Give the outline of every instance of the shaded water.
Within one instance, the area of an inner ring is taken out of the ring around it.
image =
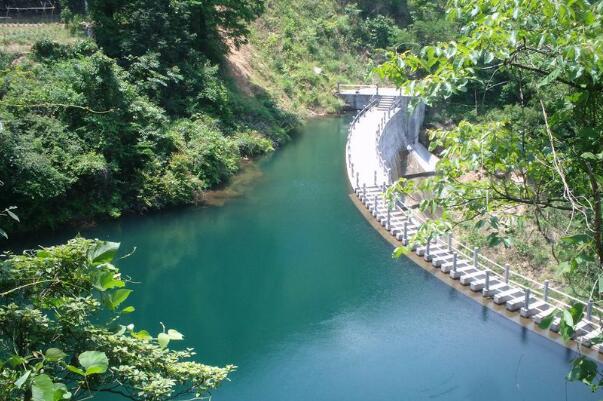
[[[572,354],[564,348],[525,329],[487,309],[440,282],[407,259],[391,260],[391,246],[366,222],[349,199],[344,172],[343,153],[347,118],[333,118],[309,122],[298,139],[258,165],[260,174],[249,187],[241,189],[243,196],[228,201],[224,207],[187,209],[138,218],[129,218],[89,230],[84,234],[122,242],[122,249],[138,248],[134,255],[121,262],[122,270],[140,281],[130,301],[138,310],[132,316],[138,328],[160,331],[159,321],[186,334],[184,345],[197,347],[199,360],[213,364],[235,363],[240,369],[213,396],[213,401],[248,400],[266,401],[467,400],[513,401],[518,400],[598,400],[583,385],[564,382]]]

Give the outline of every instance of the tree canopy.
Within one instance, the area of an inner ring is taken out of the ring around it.
[[[380,68],[380,72],[429,104],[438,99],[449,97],[465,90],[469,84],[483,86],[486,97],[492,88],[503,84],[507,92],[513,92],[515,101],[485,115],[478,121],[464,120],[453,129],[440,129],[431,131],[432,149],[442,150],[437,176],[423,183],[435,196],[423,202],[424,209],[443,209],[441,221],[453,222],[455,218],[475,220],[491,229],[491,244],[507,244],[506,233],[513,229],[518,207],[531,211],[523,214],[541,224],[544,235],[558,235],[557,250],[562,269],[584,273],[595,283],[601,273],[603,255],[601,186],[603,182],[602,113],[603,44],[602,37],[603,4],[583,1],[532,1],[524,2],[484,0],[476,2],[459,0],[450,4],[449,16],[463,27],[456,40],[423,47],[419,50],[391,55],[391,59]],[[560,226],[556,212],[565,212],[571,217]]]
[[[436,232],[448,231],[468,220],[487,233],[490,246],[513,246],[512,234],[523,227],[521,221],[530,220],[548,242],[558,263],[558,272],[570,282],[570,289],[583,298],[600,301],[603,294],[603,86],[603,2],[579,0],[516,1],[512,0],[455,0],[448,3],[448,18],[462,28],[455,39],[392,55],[378,71],[427,104],[460,95],[470,87],[480,87],[484,96],[497,96],[505,100],[481,115],[468,117],[452,127],[430,130],[431,148],[441,156],[435,176],[417,184],[403,179],[392,190],[408,194],[418,189],[431,194],[419,207],[433,218],[415,237],[415,241],[424,241]],[[568,379],[582,381],[597,391],[601,374],[593,361],[580,357],[573,361]],[[572,339],[575,325],[583,318],[583,305],[577,303],[561,315],[561,333],[566,340]],[[549,325],[555,315],[551,315],[541,327]]]
[[[128,320],[128,315],[134,311],[134,306],[125,306],[132,289],[115,264],[119,244],[115,243],[77,238],[64,245],[36,250],[22,255],[12,255],[0,262],[0,398],[38,401],[83,400],[98,392],[119,394],[133,400],[169,400],[184,394],[199,399],[221,383],[235,366],[213,367],[189,360],[196,353],[190,348],[179,350],[173,348],[174,341],[183,341],[183,335],[176,330],[163,326],[153,335],[146,330],[134,327]]]

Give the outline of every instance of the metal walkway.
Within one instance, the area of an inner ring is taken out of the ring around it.
[[[585,302],[550,286],[548,282],[539,283],[512,270],[509,265],[502,266],[480,254],[478,248],[470,249],[447,233],[442,233],[423,246],[416,246],[411,250],[429,262],[441,273],[490,299],[497,305],[504,305],[507,310],[519,313],[523,318],[531,319],[537,324],[556,311],[568,308],[570,304],[580,303],[584,305],[585,317],[578,323],[574,338],[580,345],[593,348],[603,355],[603,344],[593,345],[590,341],[602,334],[601,323],[602,310],[595,308],[592,301]],[[386,197],[385,191],[394,178],[391,173],[393,167],[384,162],[378,150],[379,139],[389,119],[400,111],[398,97],[380,89],[387,96],[378,96],[373,89],[373,96],[365,108],[356,115],[349,127],[346,148],[346,166],[348,178],[356,195],[376,220],[402,245],[408,245],[412,237],[425,221],[425,217],[405,204],[400,197],[393,199]],[[549,329],[558,333],[561,319],[556,317]]]

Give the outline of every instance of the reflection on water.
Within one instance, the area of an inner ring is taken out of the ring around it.
[[[522,400],[598,400],[579,383],[566,385],[564,379],[572,353],[508,320],[450,288],[408,260],[391,260],[391,246],[367,223],[348,198],[343,160],[346,126],[344,117],[313,121],[306,125],[303,135],[282,150],[256,164],[232,188],[224,207],[191,208],[138,218],[128,218],[88,230],[86,235],[121,241],[125,251],[137,247],[135,254],[121,261],[122,270],[139,282],[131,299],[138,312],[130,315],[138,327],[157,332],[160,320],[186,334],[182,345],[196,347],[200,361],[215,364],[235,363],[240,368],[223,387],[213,394],[213,401],[248,400],[266,401],[467,400],[511,401]]]

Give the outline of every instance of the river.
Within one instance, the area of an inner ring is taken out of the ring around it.
[[[322,119],[308,122],[300,135],[283,149],[251,166],[252,179],[233,189],[242,195],[227,201],[223,207],[191,208],[140,217],[126,218],[85,230],[84,235],[121,242],[123,251],[137,250],[119,265],[139,283],[129,301],[138,308],[132,317],[137,326],[155,333],[161,330],[160,321],[186,335],[183,345],[197,348],[199,361],[220,365],[232,363],[240,367],[221,388],[213,392],[212,401],[255,401],[480,400],[496,401],[539,400],[597,400],[583,385],[564,381],[573,353],[495,313],[450,288],[407,259],[392,260],[391,247],[360,214],[349,198],[343,162],[347,117]],[[73,233],[67,232],[54,236],[52,242],[66,239]]]

